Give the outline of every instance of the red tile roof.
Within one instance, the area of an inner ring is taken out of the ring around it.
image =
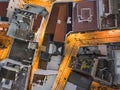
[[[7,12],[8,2],[0,2],[0,16],[6,16]]]
[[[97,14],[96,5],[96,1],[81,1],[83,2],[78,2],[73,9],[73,31],[76,32],[81,32],[79,31],[83,32],[89,31],[93,30],[91,31],[98,29],[97,26]],[[82,15],[82,16],[84,19],[88,17],[89,16],[88,13],[91,13],[92,17],[91,15],[92,21],[90,22],[86,21],[80,22],[78,22],[77,11],[78,8],[78,15]],[[81,13],[82,8],[83,10],[86,9],[86,10],[86,12]],[[90,8],[91,12],[89,11],[87,11],[88,8],[89,10]]]

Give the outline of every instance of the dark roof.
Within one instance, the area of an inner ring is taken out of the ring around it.
[[[50,61],[50,58],[49,60],[50,56],[49,53],[41,51],[40,58],[45,61]]]
[[[13,44],[11,48],[10,53],[8,57],[11,59],[19,61],[23,63],[25,62],[23,61],[27,60],[29,63],[29,61],[32,62],[34,54],[34,51],[36,50],[28,49],[28,44],[30,43],[22,40],[16,39],[14,39]]]
[[[5,78],[11,80],[15,80],[16,73],[17,72],[13,71],[3,68],[1,68],[0,73],[0,77]]]
[[[89,90],[90,88],[90,87],[92,80],[89,79],[75,72],[72,72],[69,77],[68,80],[68,82],[70,82],[76,85],[77,85],[77,89],[75,90]],[[82,83],[81,84],[81,82],[82,82]]]

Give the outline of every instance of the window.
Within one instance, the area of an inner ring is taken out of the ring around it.
[[[8,85],[10,81],[8,79],[7,81],[6,79],[5,84]]]

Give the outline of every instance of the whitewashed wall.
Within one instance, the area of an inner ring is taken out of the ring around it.
[[[24,0],[9,0],[9,4],[7,10],[7,17],[9,17],[10,21],[13,14],[15,8],[22,8],[24,3]]]

